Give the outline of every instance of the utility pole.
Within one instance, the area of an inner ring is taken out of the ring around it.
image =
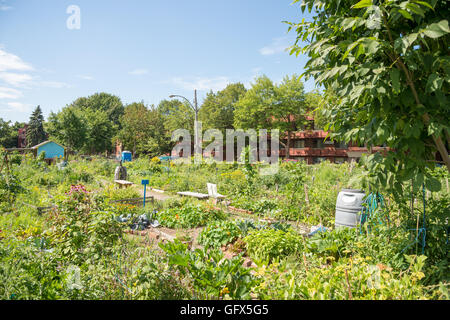
[[[178,95],[171,95],[168,97],[172,98],[179,97],[183,99],[188,102],[188,104],[195,113],[194,130],[194,159],[195,163],[200,163],[201,161],[202,155],[200,137],[199,130],[201,134],[201,123],[198,122],[198,113],[199,109],[198,108],[197,95],[197,91],[195,88],[194,93],[194,105],[192,105],[190,101],[186,98],[182,96]]]

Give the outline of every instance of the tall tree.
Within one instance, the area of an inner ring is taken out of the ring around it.
[[[122,142],[124,148],[132,151],[133,155],[137,153],[145,153],[145,145],[149,138],[151,133],[150,129],[151,117],[150,112],[143,102],[138,103],[132,103],[126,106],[124,114],[121,119],[122,128],[118,135],[118,139]]]
[[[292,77],[285,77],[280,85],[276,85],[266,76],[259,77],[248,91],[242,97],[236,105],[234,121],[234,126],[237,128],[250,129],[276,129],[280,130],[280,139],[286,138],[287,143],[279,142],[285,147],[286,153],[286,158],[290,157],[289,151],[292,131],[294,131],[305,122],[306,111],[305,96],[303,84],[297,76],[293,75]]]
[[[307,107],[305,99],[304,85],[296,74],[291,77],[285,77],[280,85],[275,89],[275,102],[271,116],[272,116],[272,128],[279,129],[281,132],[281,137],[285,136],[287,140],[285,146],[286,154],[286,158],[290,158],[291,135],[293,131],[295,131],[305,123],[305,118],[307,114]]]
[[[234,120],[234,112],[236,104],[246,91],[245,86],[241,83],[228,84],[226,88],[216,93],[212,92],[208,93],[199,111],[199,119],[202,123],[204,130],[211,129],[218,129],[225,133],[225,129],[229,129],[233,128]]]
[[[305,73],[307,77],[313,76],[318,84],[334,91],[337,97],[336,102],[326,114],[334,136],[366,144],[370,147],[386,143],[391,150],[385,158],[377,154],[368,157],[369,168],[377,174],[378,183],[391,186],[401,193],[401,182],[414,177],[416,190],[425,182],[425,186],[431,190],[439,190],[439,183],[427,173],[426,168],[434,166],[435,156],[437,152],[450,173],[449,147],[450,143],[449,127],[450,109],[449,93],[450,77],[450,30],[448,22],[450,7],[447,0],[417,1],[413,0],[399,1],[384,1],[364,0],[357,2],[336,0],[326,1],[304,0],[301,6],[302,11],[308,10],[313,16],[312,20],[289,24],[297,33],[297,40],[290,53],[297,54],[304,53],[309,57]]]
[[[168,130],[170,135],[175,129],[188,129],[193,135],[194,129],[195,112],[188,106],[184,103],[176,99],[172,100],[163,100],[159,103],[157,108],[164,119],[166,129]]]
[[[83,149],[90,153],[100,153],[112,149],[112,141],[115,134],[115,130],[114,123],[110,120],[106,111],[99,109],[100,110],[86,109],[83,113],[87,129],[86,132],[86,140]]]
[[[84,114],[78,110],[72,107],[65,107],[57,114],[52,112],[50,115],[46,124],[46,129],[50,136],[52,138],[59,142],[70,149],[75,151],[79,151],[84,147],[86,142],[87,128],[86,120]]]
[[[328,106],[327,102],[322,95],[316,90],[314,90],[305,94],[305,98],[306,108],[309,115],[313,116],[314,120],[314,126],[323,129],[328,123],[328,118],[324,115],[324,111]]]
[[[149,109],[149,117],[150,119],[148,131],[150,135],[145,143],[145,149],[146,153],[151,155],[156,156],[170,152],[174,144],[171,140],[171,133],[165,126],[164,118],[158,108],[151,106]]]
[[[110,121],[116,126],[120,129],[120,123],[119,119],[124,113],[124,107],[122,103],[120,98],[114,95],[107,93],[102,92],[100,93],[96,93],[90,96],[86,97],[81,97],[75,100],[71,105],[77,108],[84,109],[99,110],[104,111],[107,115]]]
[[[46,140],[46,135],[43,124],[44,122],[44,118],[40,106],[38,105],[33,112],[31,116],[29,121],[28,126],[26,133],[27,143],[28,147],[36,145]]]
[[[24,127],[25,123],[14,122],[16,123],[12,124],[11,121],[4,121],[1,117],[0,119],[0,146],[2,146],[5,148],[12,148],[17,147],[18,141],[18,131],[19,129]]]

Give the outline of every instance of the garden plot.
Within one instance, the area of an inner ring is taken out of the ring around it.
[[[151,185],[164,190],[164,200],[147,203],[145,207],[113,201],[143,196],[137,186],[118,190],[111,182],[115,164],[101,159],[71,163],[63,172],[27,158],[11,167],[18,185],[5,187],[0,180],[0,198],[9,200],[0,203],[0,272],[0,297],[24,299],[319,299],[448,299],[448,261],[445,243],[447,226],[444,215],[450,204],[446,189],[427,200],[427,245],[423,256],[411,240],[412,230],[417,224],[417,214],[411,218],[409,202],[390,198],[391,229],[385,225],[369,230],[333,230],[308,238],[301,235],[309,231],[309,226],[321,223],[330,230],[334,219],[334,207],[339,186],[348,186],[351,177],[356,179],[363,168],[357,167],[350,171],[347,165],[322,164],[315,166],[282,163],[278,175],[267,177],[247,175],[249,168],[238,165],[221,164],[216,167],[206,164],[198,166],[172,165],[169,173],[143,159],[127,165],[133,182],[148,178]],[[220,193],[227,195],[233,207],[253,212],[248,214],[203,201],[183,199],[175,195],[179,189],[206,192],[206,182],[216,183]],[[154,210],[161,227],[130,232],[130,222],[119,222],[117,216],[139,217],[143,214],[152,214]],[[80,285],[66,286],[66,270],[70,267],[80,269]],[[40,216],[30,207],[20,205],[25,200],[36,206],[52,203],[58,206]],[[420,200],[412,203],[416,214],[422,206],[421,198],[415,195]],[[351,187],[361,188],[356,181]],[[387,199],[389,192],[381,190]],[[153,175],[147,175],[151,166]]]

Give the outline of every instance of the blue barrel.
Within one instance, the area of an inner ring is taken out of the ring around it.
[[[132,161],[132,153],[129,151],[123,151],[122,154],[122,162],[131,161]]]
[[[348,227],[353,228],[357,226],[360,221],[360,213],[363,208],[362,206],[365,195],[365,191],[354,189],[343,189],[338,195],[336,204],[335,223],[335,227]]]

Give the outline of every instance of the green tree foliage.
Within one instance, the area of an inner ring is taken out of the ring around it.
[[[51,113],[46,127],[51,137],[73,150],[77,151],[81,151],[89,153],[100,153],[112,149],[112,138],[115,132],[115,127],[112,121],[110,121],[106,112],[101,110],[87,109],[81,109],[71,105],[64,108],[57,114]]]
[[[246,129],[250,128],[259,129],[280,129],[280,139],[287,138],[287,143],[280,142],[286,149],[286,154],[289,159],[289,150],[291,134],[294,131],[305,122],[306,108],[304,88],[303,84],[297,76],[293,75],[292,77],[285,77],[280,85],[276,85],[266,76],[262,76],[256,79],[251,88],[242,97],[236,105],[234,123],[234,127]]]
[[[312,116],[314,120],[315,127],[323,129],[328,122],[326,118],[321,111],[323,110],[325,103],[324,97],[316,90],[305,94],[305,99],[306,107],[308,114]]]
[[[19,129],[24,127],[24,123],[14,122],[16,123],[12,124],[11,121],[6,121],[1,118],[0,119],[0,146],[2,146],[6,148],[12,148],[17,147],[18,141],[18,131]]]
[[[77,99],[57,113],[51,113],[47,126],[47,130],[53,138],[73,150],[91,153],[101,153],[112,149],[112,142],[118,131],[121,126],[120,119],[124,112],[124,108],[120,99],[116,96],[106,93],[97,93],[87,97],[81,97]]]
[[[133,103],[126,106],[124,115],[121,117],[122,129],[116,138],[122,142],[124,148],[130,150],[135,154],[146,154],[156,156],[169,152],[171,149],[170,135],[165,126],[164,120],[164,116],[161,112],[161,110],[152,106],[148,107],[142,102],[138,103]]]
[[[120,123],[119,119],[124,113],[124,107],[122,103],[120,98],[114,95],[107,93],[102,92],[100,93],[96,93],[90,96],[86,97],[81,97],[75,100],[71,105],[77,108],[84,109],[82,110],[88,109],[95,110],[93,111],[100,110],[106,112],[108,119],[112,121],[114,125],[120,127]]]
[[[122,128],[118,135],[119,140],[122,142],[124,150],[128,150],[132,151],[133,155],[137,152],[141,152],[145,151],[143,147],[146,141],[150,136],[150,123],[151,121],[150,112],[143,102],[138,103],[132,103],[126,106],[124,114],[121,118]]]
[[[155,156],[161,155],[170,152],[173,146],[173,142],[171,140],[171,133],[167,130],[164,122],[164,118],[162,114],[158,109],[153,107],[150,110],[150,120],[151,118],[149,129],[150,133],[150,137],[147,139],[145,147],[146,147],[146,153]]]
[[[72,107],[67,107],[62,109],[60,113],[51,113],[46,124],[46,129],[50,136],[51,137],[65,146],[72,150],[81,150],[85,144],[85,141],[87,133],[87,127],[86,120],[80,111]]]
[[[199,119],[202,123],[204,130],[211,129],[217,129],[223,132],[227,129],[233,128],[235,106],[241,97],[245,94],[246,90],[242,83],[228,84],[226,88],[216,93],[212,92],[208,93],[203,103],[199,112]]]
[[[86,109],[83,113],[85,117],[85,121],[87,129],[86,136],[86,140],[84,144],[84,151],[91,153],[98,153],[113,149],[112,148],[112,140],[116,132],[116,128],[113,123],[109,118],[108,113],[100,109],[97,110],[93,109]]]
[[[165,127],[171,134],[174,130],[179,129],[188,129],[193,135],[194,129],[194,124],[195,114],[193,110],[187,105],[176,99],[172,100],[162,100],[159,104],[157,108],[164,120]]]
[[[413,178],[417,189],[424,181],[427,188],[431,190],[439,189],[439,185],[427,172],[426,167],[432,167],[437,152],[450,171],[450,161],[445,143],[450,144],[449,127],[450,110],[449,106],[450,60],[449,50],[450,30],[448,23],[449,11],[448,1],[441,0],[425,1],[381,1],[363,0],[358,2],[337,0],[327,1],[304,0],[301,5],[302,11],[307,10],[313,14],[313,20],[290,24],[289,30],[294,29],[298,36],[290,54],[304,53],[309,57],[305,74],[307,78],[314,77],[317,83],[334,92],[337,98],[334,103],[326,112],[332,137],[366,144],[370,147],[385,144],[392,149],[385,157],[377,154],[368,157],[368,167],[378,184],[388,185],[401,192],[401,182]]]
[[[43,124],[44,122],[44,118],[40,106],[38,105],[32,114],[29,121],[27,130],[26,132],[27,146],[30,147],[34,146],[46,140],[46,135]]]

